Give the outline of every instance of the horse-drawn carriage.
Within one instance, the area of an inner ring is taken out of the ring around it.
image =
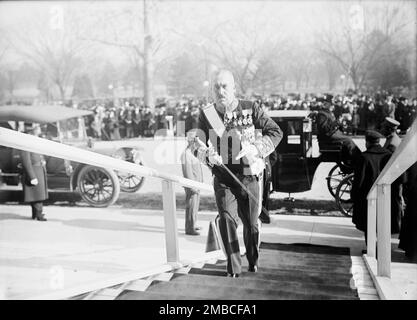
[[[343,145],[336,143],[319,143],[319,155],[317,156],[313,151],[313,124],[312,113],[307,110],[272,110],[267,113],[280,127],[283,132],[283,137],[277,148],[278,157],[276,162],[272,168],[272,186],[273,191],[289,193],[294,193],[307,191],[311,189],[314,175],[319,164],[323,162],[330,162],[335,164],[329,172],[326,178],[327,187],[330,193],[335,199],[339,209],[344,215],[351,216],[352,202],[350,196],[350,192],[353,179],[353,169],[344,161],[341,150]],[[290,196],[288,199],[293,200]]]

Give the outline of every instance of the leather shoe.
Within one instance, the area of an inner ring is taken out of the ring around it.
[[[262,212],[260,216],[259,217],[260,221],[265,224],[270,224],[271,221],[269,215],[266,215],[266,214]]]
[[[201,226],[197,226],[196,225],[195,230],[199,231],[197,230],[202,230],[202,227]]]
[[[227,276],[228,277],[234,278],[238,278],[239,276],[239,274],[232,274],[228,273]]]
[[[201,234],[198,232],[198,231],[194,230],[190,232],[186,232],[186,235],[193,235],[196,236]]]
[[[39,215],[38,214],[35,218],[35,220],[42,221],[47,221],[47,220],[43,214]]]
[[[254,265],[255,266],[249,266],[248,269],[249,272],[257,272],[258,270],[258,266]]]

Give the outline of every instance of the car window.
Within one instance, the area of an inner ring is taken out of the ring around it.
[[[68,120],[60,121],[59,124],[59,129],[61,136],[61,137],[64,141],[67,140],[82,140],[86,138],[85,133],[84,120],[81,118],[73,118]]]

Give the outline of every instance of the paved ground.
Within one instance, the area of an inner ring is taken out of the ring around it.
[[[28,206],[12,205],[0,205],[0,294],[2,298],[9,299],[32,296],[36,294],[47,293],[57,288],[66,288],[92,281],[96,281],[128,272],[148,269],[165,263],[165,242],[162,211],[153,210],[124,209],[116,206],[105,209],[74,207],[47,206],[46,212],[49,221],[44,223],[31,220]],[[355,229],[348,218],[272,215],[272,224],[263,226],[262,240],[267,242],[324,244],[338,246],[349,246],[353,255],[360,255],[364,245],[361,233]],[[215,213],[206,211],[199,214],[199,223],[203,228],[201,236],[185,236],[184,231],[184,211],[178,211],[180,258],[187,260],[204,253],[209,221],[214,219]]]

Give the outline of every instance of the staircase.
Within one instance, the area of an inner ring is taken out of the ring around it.
[[[259,270],[255,273],[246,271],[248,266],[245,256],[243,260],[243,272],[238,279],[226,277],[226,264],[225,260],[219,260],[192,266],[134,281],[97,292],[93,295],[85,295],[76,298],[81,299],[153,300],[286,300],[291,299],[327,300],[331,299],[344,300],[359,299],[357,289],[352,287],[351,260],[349,248],[343,248],[302,244],[283,244],[261,243]]]

